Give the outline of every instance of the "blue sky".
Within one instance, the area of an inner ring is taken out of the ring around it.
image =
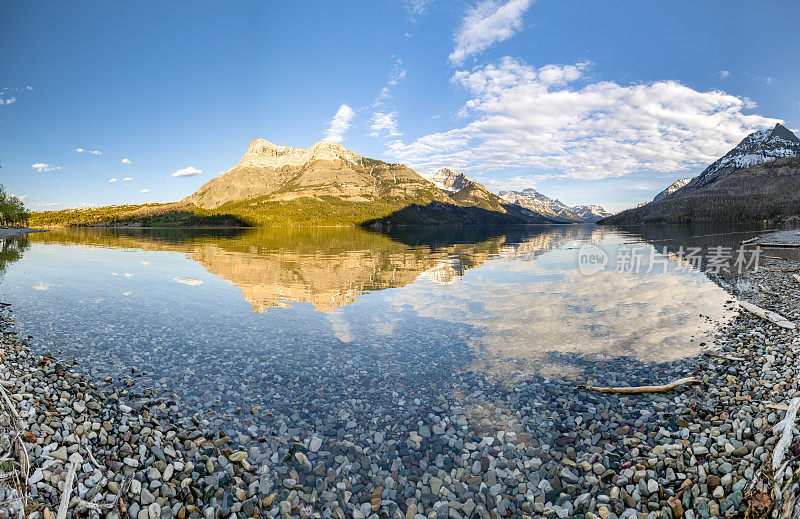
[[[443,165],[460,169],[493,190],[533,187],[567,203],[597,203],[615,211],[648,199],[677,178],[694,175],[752,131],[782,122],[791,129],[800,128],[800,3],[793,0],[753,3],[732,1],[621,2],[532,0],[467,1],[393,0],[382,2],[69,2],[0,1],[0,181],[34,210],[107,204],[175,201],[236,164],[251,140],[259,136],[276,143],[305,147],[328,137],[363,155],[408,164],[422,173]]]

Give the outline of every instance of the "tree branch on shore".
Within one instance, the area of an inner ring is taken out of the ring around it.
[[[580,385],[577,388],[603,393],[630,394],[660,393],[669,391],[681,386],[698,384],[702,381],[693,377],[688,377],[679,379],[663,385],[636,386],[630,387],[604,387]]]

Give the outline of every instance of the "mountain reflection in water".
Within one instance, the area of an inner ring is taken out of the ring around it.
[[[402,340],[403,322],[416,319],[419,323],[440,322],[453,325],[454,333],[473,351],[474,362],[465,368],[509,379],[534,373],[555,377],[571,376],[570,357],[597,359],[625,356],[648,362],[663,362],[699,353],[703,343],[710,343],[715,324],[724,318],[730,295],[699,271],[682,269],[680,264],[667,260],[666,272],[618,272],[611,263],[604,271],[587,276],[577,270],[577,248],[591,242],[613,257],[617,248],[638,240],[640,247],[651,250],[640,234],[589,225],[569,225],[494,229],[464,228],[401,228],[385,234],[354,228],[270,229],[228,231],[82,230],[53,231],[28,237],[33,252],[54,246],[80,247],[87,255],[98,248],[116,251],[156,251],[179,252],[238,289],[256,313],[297,312],[296,304],[308,303],[323,314],[309,326],[325,326],[337,341],[372,343],[387,336]],[[159,278],[186,285],[186,290],[203,290],[191,302],[211,307],[216,288],[199,277],[175,271]],[[168,297],[149,289],[138,304],[148,304],[148,298]],[[136,273],[127,281],[148,283],[147,273]],[[157,268],[160,255],[140,261]],[[57,288],[57,280],[42,278],[36,281]],[[134,287],[122,294],[137,295]],[[432,331],[430,342],[439,340]]]

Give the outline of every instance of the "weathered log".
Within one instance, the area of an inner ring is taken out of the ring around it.
[[[56,519],[66,519],[74,483],[77,467],[77,463],[70,463],[70,467],[68,471],[63,490],[57,515]]]
[[[604,393],[625,394],[635,394],[658,393],[670,391],[678,387],[685,385],[699,384],[701,381],[693,377],[689,377],[676,380],[664,385],[648,386],[620,387],[603,387],[580,385],[577,388]]]
[[[774,434],[782,434],[776,445],[773,452],[773,460],[772,467],[774,471],[778,470],[791,443],[792,437],[792,431],[797,415],[798,409],[800,409],[800,397],[794,397],[790,403],[783,419],[773,427]]]
[[[760,243],[758,246],[768,248],[800,248],[800,244],[794,243]]]
[[[749,312],[773,323],[783,328],[790,329],[795,329],[796,325],[783,316],[775,312],[767,310],[746,301],[740,301],[739,306],[743,309]]]
[[[740,362],[746,359],[742,357],[731,356],[707,351],[704,351],[703,354],[708,357],[717,358],[734,362]]]

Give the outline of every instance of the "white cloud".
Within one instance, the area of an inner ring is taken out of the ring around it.
[[[0,88],[0,105],[9,105],[17,101],[17,97],[10,94],[14,93],[24,93],[33,90],[33,88],[29,86],[24,88],[14,87],[6,87]]]
[[[39,172],[47,172],[51,171],[60,170],[62,167],[43,163],[36,163],[31,165],[31,167]]]
[[[403,65],[402,59],[394,57],[392,68],[388,76],[386,85],[382,87],[372,104],[373,108],[379,108],[384,107],[391,98],[391,89],[396,86],[401,82],[406,79],[407,72]]]
[[[455,48],[449,56],[449,61],[455,64],[461,64],[470,56],[478,54],[493,44],[507,40],[522,28],[522,17],[534,0],[509,0],[503,3],[492,0],[484,0],[476,6],[468,10],[454,36]]]
[[[342,104],[339,108],[330,122],[326,131],[324,139],[331,142],[335,142],[339,143],[345,140],[344,134],[349,130],[351,122],[355,115],[354,110],[346,104]]]
[[[110,183],[113,183],[118,181],[118,179],[116,178],[111,178],[107,181]]]
[[[434,0],[406,0],[404,3],[407,10],[413,19],[424,14],[428,7],[432,2]]]
[[[198,279],[185,277],[177,277],[173,278],[174,281],[183,284],[193,286],[195,286],[203,284],[203,281]]]
[[[398,130],[397,115],[397,111],[390,112],[377,112],[373,114],[370,126],[371,131],[369,136],[376,137],[384,136],[393,137],[398,137],[402,135]]]
[[[88,153],[95,155],[102,155],[102,152],[98,150],[92,150]]]
[[[135,179],[132,177],[125,177],[121,180],[124,181],[131,181]]]
[[[139,193],[144,194],[150,193],[150,190],[145,188],[146,189],[141,189],[139,192]]]
[[[78,152],[79,153],[88,153],[94,155],[102,155],[102,152],[98,150],[88,150],[84,148],[80,147],[74,149],[74,151]]]
[[[79,153],[84,153],[86,150],[83,148],[79,148],[81,147],[75,149],[75,151]]]
[[[121,161],[122,164],[132,164],[132,162],[131,160],[127,158],[123,158]]]
[[[191,166],[178,170],[171,174],[172,177],[189,177],[198,175],[202,173],[202,170],[196,168],[192,166]]]
[[[720,70],[718,73],[719,77],[724,79],[730,77],[731,74],[730,71],[726,70]]]
[[[724,153],[750,132],[772,126],[780,120],[742,113],[754,105],[751,101],[719,91],[699,92],[674,81],[662,81],[646,84],[622,85],[609,81],[575,84],[582,79],[589,63],[536,68],[506,56],[497,64],[455,73],[451,80],[469,91],[471,96],[459,113],[470,121],[463,126],[422,137],[408,144],[397,140],[389,144],[387,154],[424,171],[444,166],[469,170],[534,169],[540,179],[556,177],[598,179],[645,171],[665,173],[703,166]]]
[[[389,75],[388,84],[390,86],[396,86],[407,77],[407,72],[403,65],[402,59],[398,58],[395,58],[392,70]]]

